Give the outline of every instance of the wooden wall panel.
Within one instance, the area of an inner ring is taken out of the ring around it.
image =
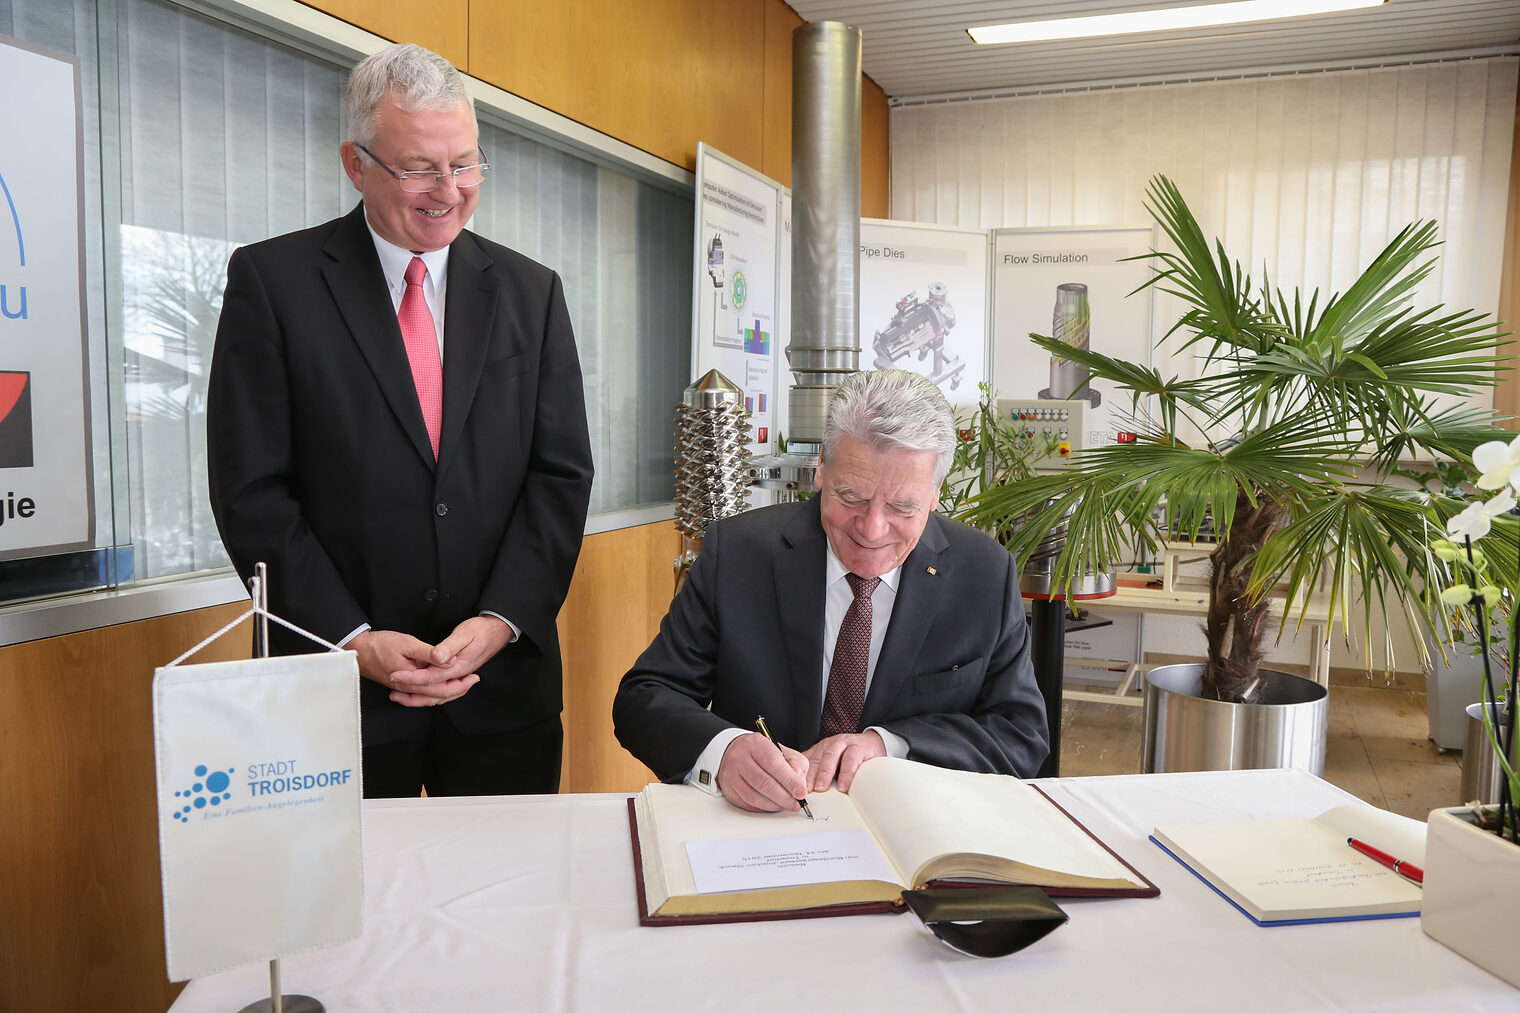
[[[779,0],[643,0],[639,3],[609,3],[604,0],[515,0],[511,3],[475,3],[470,8],[469,73],[674,163],[693,169],[697,140],[704,140],[749,165],[761,165],[764,94],[765,5]]]
[[[764,85],[763,160],[755,166],[766,175],[786,186],[790,186],[791,151],[792,33],[805,22],[788,5],[778,2],[767,4],[765,10]]]
[[[181,989],[167,980],[160,891],[151,697],[152,668],[173,658],[238,615],[244,606],[235,604],[0,648],[6,714],[0,724],[0,820],[0,906],[5,926],[0,954],[0,1010],[163,1010]],[[248,657],[250,638],[246,629],[234,631],[196,657],[205,661]]]
[[[863,80],[862,113],[862,179],[861,212],[863,217],[886,218],[890,217],[890,164],[888,100],[885,92],[868,77]]]
[[[372,33],[397,42],[415,43],[432,50],[447,58],[459,69],[468,73],[468,53],[469,0],[430,0],[422,4],[414,0],[304,0],[308,5]]]
[[[445,0],[430,9],[394,0],[308,0],[313,7],[391,40],[416,42],[440,52],[470,74],[688,169],[694,168],[697,141],[705,141],[787,186],[791,179],[791,33],[804,22],[783,0],[646,0],[612,5],[598,0],[528,0],[470,5],[468,0]],[[889,206],[888,101],[880,86],[865,78],[862,115],[862,215],[886,218]]]
[[[566,744],[561,787],[564,792],[636,791],[655,778],[646,767],[622,749],[612,734],[611,705],[619,680],[652,639],[674,593],[674,560],[680,551],[680,536],[671,521],[591,535],[585,539],[574,579],[559,621],[565,676],[565,713]]]
[[[1520,366],[1520,301],[1520,101],[1517,101],[1505,241],[1498,314],[1506,329],[1514,333],[1508,340],[1514,343],[1503,351],[1511,367]],[[1494,392],[1494,407],[1500,413],[1512,417],[1505,423],[1510,429],[1520,430],[1520,369],[1513,369],[1504,375]]]

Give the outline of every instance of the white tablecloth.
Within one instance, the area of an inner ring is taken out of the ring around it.
[[[368,802],[365,807],[365,934],[354,943],[282,960],[284,992],[315,995],[332,1012],[707,1010],[789,1013],[796,1010],[1162,1010],[1292,1011],[1297,1010],[1520,1010],[1520,993],[1422,934],[1417,918],[1258,928],[1146,839],[1154,825],[1313,816],[1352,797],[1310,774],[1287,770],[1048,779],[1037,783],[1161,888],[1158,899],[1061,900],[1070,922],[1025,952],[990,961],[960,956],[936,941],[911,914],[660,928],[638,926],[624,796],[578,795]],[[230,1013],[268,993],[267,966],[260,964],[193,981],[172,1008],[173,1013]]]

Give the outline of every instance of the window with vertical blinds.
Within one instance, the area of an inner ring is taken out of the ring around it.
[[[893,218],[983,228],[1147,224],[1142,202],[1147,178],[1160,172],[1175,179],[1209,235],[1214,235],[1259,278],[1263,268],[1276,287],[1342,291],[1403,226],[1416,219],[1436,219],[1443,239],[1439,263],[1416,296],[1419,303],[1497,310],[1516,97],[1517,59],[1511,57],[1443,63],[900,107],[891,112]]]
[[[84,122],[87,292],[99,551],[88,558],[0,562],[0,600],[202,571],[227,564],[207,500],[204,430],[205,387],[229,253],[239,245],[320,223],[350,210],[357,199],[338,162],[346,65],[292,50],[162,0],[0,0],[0,33],[75,56],[81,64]],[[690,194],[514,133],[481,107],[482,145],[496,169],[486,180],[472,229],[561,273],[581,355],[597,474],[591,510],[605,513],[672,498],[672,407],[689,377],[689,305],[686,295],[693,202]]]

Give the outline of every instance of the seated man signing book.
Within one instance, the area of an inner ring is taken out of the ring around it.
[[[829,405],[814,499],[768,507],[717,522],[706,530],[704,547],[653,642],[624,677],[612,705],[617,739],[664,782],[688,781],[753,811],[794,810],[809,791],[849,787],[862,762],[892,755],[950,768],[1032,777],[1048,753],[1045,712],[1030,663],[1028,634],[1012,558],[996,541],[933,512],[958,439],[950,407],[936,385],[911,371],[890,370],[853,374],[840,384]],[[776,744],[754,730],[763,715]]]

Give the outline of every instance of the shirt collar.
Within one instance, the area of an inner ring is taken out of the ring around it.
[[[825,537],[826,551],[826,588],[832,586],[836,583],[843,580],[848,572],[839,560]],[[895,594],[897,590],[901,571],[901,564],[881,576],[881,580]]]
[[[439,250],[415,254],[390,242],[379,235],[366,217],[365,222],[374,243],[388,288],[393,291],[404,289],[405,271],[413,256],[420,256],[428,271],[423,284],[425,295],[435,295],[441,290],[446,276],[450,247],[445,247]]]

